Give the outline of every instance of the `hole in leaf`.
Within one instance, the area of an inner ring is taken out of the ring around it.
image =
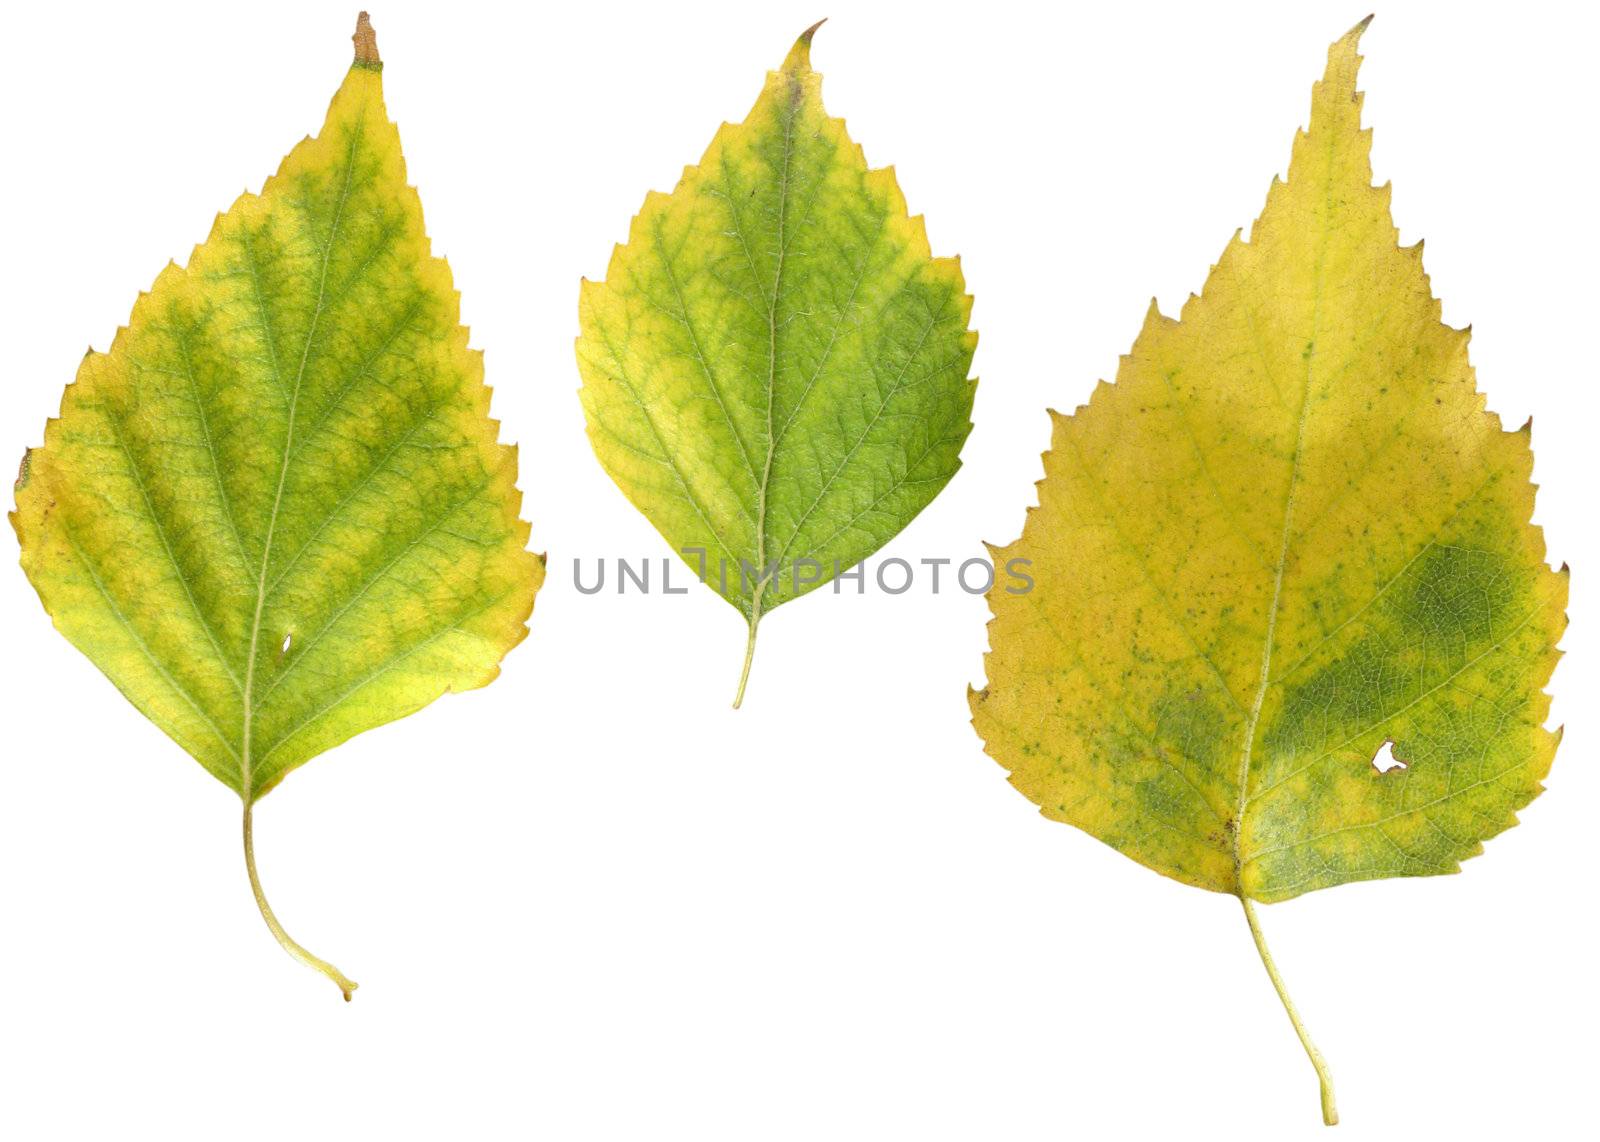
[[[1405,770],[1409,767],[1406,762],[1396,757],[1393,751],[1394,743],[1392,739],[1386,739],[1379,748],[1372,760],[1373,767],[1381,774],[1386,774],[1392,771]]]

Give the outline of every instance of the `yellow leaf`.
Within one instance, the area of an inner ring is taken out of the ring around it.
[[[1399,248],[1387,187],[1371,186],[1370,132],[1361,130],[1357,43],[1365,22],[1331,47],[1325,78],[1314,87],[1309,130],[1296,135],[1287,183],[1275,180],[1248,242],[1236,235],[1177,322],[1152,310],[1116,377],[1071,417],[1057,415],[1043,480],[1021,538],[996,559],[1030,558],[1037,589],[1023,595],[993,590],[987,687],[970,695],[975,726],[1014,784],[1050,817],[1078,826],[1149,867],[1189,884],[1239,896],[1260,939],[1251,900],[1274,901],[1353,880],[1454,872],[1539,792],[1556,746],[1544,693],[1564,623],[1567,575],[1550,571],[1533,513],[1529,430],[1505,433],[1476,390],[1464,332],[1443,325],[1416,247]],[[1373,765],[1385,742],[1402,768]]]

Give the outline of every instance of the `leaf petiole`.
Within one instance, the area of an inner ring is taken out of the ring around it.
[[[742,703],[751,669],[756,642],[756,638],[759,621],[759,608],[749,620],[747,644],[735,698],[732,704],[734,709],[739,709]]]
[[[1240,900],[1260,957],[1297,1034],[1318,1076],[1324,1125],[1336,1126],[1339,1122],[1331,1073],[1326,1060],[1310,1037],[1278,971],[1262,932],[1251,900],[1241,894]]]
[[[289,935],[275,916],[266,898],[258,876],[253,846],[253,804],[246,802],[243,812],[243,841],[246,865],[252,890],[259,909],[270,931],[287,952],[302,963],[325,975],[339,987],[346,1002],[352,1000],[352,993],[359,985],[344,975],[332,964],[312,954]]]

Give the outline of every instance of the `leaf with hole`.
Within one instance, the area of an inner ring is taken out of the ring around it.
[[[605,281],[582,283],[577,353],[590,440],[603,468],[702,579],[744,615],[749,633],[735,707],[744,694],[759,622],[767,615],[871,555],[909,524],[954,475],[968,431],[975,382],[967,378],[977,336],[967,328],[971,305],[957,258],[932,258],[921,217],[909,217],[892,169],[870,169],[840,120],[827,117],[809,57],[813,28],[802,35],[741,125],[722,125],[697,167],[688,168],[671,196],[652,192],[611,260]]]
[[[348,1000],[355,984],[287,936],[262,895],[253,852],[252,806],[292,770],[355,734],[409,714],[445,692],[483,686],[496,677],[503,655],[523,638],[544,563],[526,550],[514,449],[498,444],[479,352],[469,350],[449,267],[430,253],[417,192],[407,186],[398,133],[385,114],[375,38],[363,13],[355,36],[356,56],[318,136],[298,144],[258,195],[245,194],[221,217],[184,267],[168,265],[105,353],[87,354],[40,446],[24,459],[13,515],[25,570],[59,630],[100,668],[136,707],[242,799],[246,868],[262,915],[287,951],[336,982]]]
[[[1350,881],[1454,872],[1540,791],[1559,737],[1543,728],[1568,578],[1549,569],[1533,512],[1529,431],[1504,432],[1476,389],[1464,332],[1443,325],[1416,247],[1399,247],[1387,187],[1373,187],[1356,77],[1362,24],[1332,46],[1324,79],[1314,87],[1309,130],[1296,135],[1287,182],[1275,180],[1248,242],[1236,235],[1178,321],[1151,310],[1113,385],[1100,384],[1088,405],[1055,420],[1044,476],[1021,538],[996,556],[1032,560],[1033,592],[992,591],[988,685],[969,696],[974,725],[1015,786],[1052,818],[1075,825],[1167,877],[1240,898],[1259,951],[1320,1076],[1325,1120],[1336,1121],[1331,1081],[1272,965],[1253,906]]]

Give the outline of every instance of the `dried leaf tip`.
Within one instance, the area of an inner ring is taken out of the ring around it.
[[[369,14],[364,10],[359,13],[355,31],[352,36],[354,47],[354,65],[375,69],[380,69],[382,65],[378,51],[375,32],[370,21]]]
[[[816,32],[828,19],[821,19],[801,33],[785,60],[781,70],[788,72],[810,69],[809,53],[812,40]]]
[[[1358,42],[1363,34],[1374,19],[1375,13],[1368,15],[1347,31],[1340,41]]]

